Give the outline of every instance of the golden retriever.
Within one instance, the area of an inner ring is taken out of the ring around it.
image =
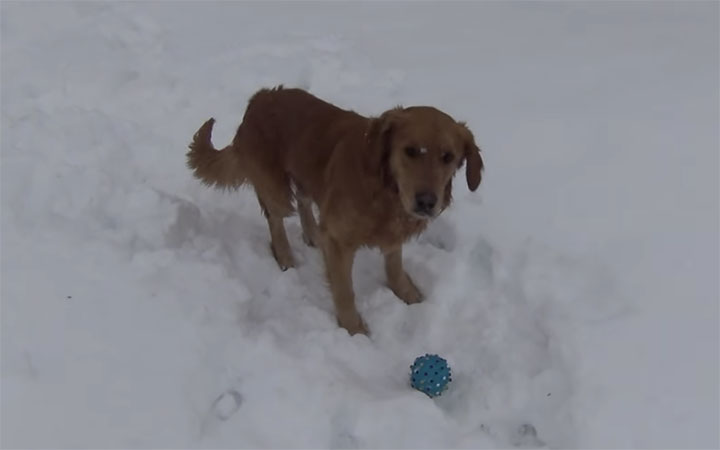
[[[224,189],[236,188],[248,182],[252,185],[268,224],[272,254],[283,271],[296,265],[284,227],[284,219],[294,212],[296,203],[305,243],[321,248],[338,324],[351,334],[368,333],[366,324],[356,309],[352,281],[352,269],[355,253],[362,246],[379,248],[383,253],[388,286],[401,299],[409,304],[420,302],[424,297],[403,268],[402,245],[410,238],[422,232],[430,220],[438,216],[451,203],[453,175],[465,163],[468,188],[474,192],[479,186],[484,164],[471,132],[464,124],[435,108],[427,106],[397,107],[371,118],[332,105],[303,90],[280,87],[262,89],[252,96],[231,144],[219,151],[212,146],[211,135],[214,119],[207,120],[195,134],[187,155],[187,165],[204,184]],[[313,201],[319,208],[319,225],[315,219],[312,207]]]

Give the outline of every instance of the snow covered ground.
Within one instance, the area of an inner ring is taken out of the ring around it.
[[[428,3],[253,3],[239,2],[2,2],[2,446],[7,447],[228,447],[281,448],[718,447],[718,2]],[[300,266],[280,273],[268,250],[266,226],[251,190],[224,194],[204,188],[184,166],[186,147],[196,128],[211,115],[218,119],[214,140],[218,146],[230,141],[249,97],[258,88],[278,83],[300,86],[342,106],[372,115],[397,104],[433,104],[468,122],[484,152],[487,174],[477,194],[456,182],[456,204],[406,251],[407,267],[430,298],[423,304],[407,307],[384,287],[379,254],[370,250],[359,253],[354,272],[359,307],[372,331],[372,337],[351,337],[336,327],[318,253],[302,244],[298,219],[290,220],[289,232]],[[415,356],[435,351],[449,360],[455,377],[446,396],[431,400],[408,386],[408,370]]]

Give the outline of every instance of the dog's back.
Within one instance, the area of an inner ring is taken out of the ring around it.
[[[290,147],[298,142],[307,131],[308,127],[323,128],[341,116],[354,113],[344,110],[322,100],[303,90],[292,88],[281,88],[263,89],[254,94],[249,101],[241,124],[238,131],[237,139],[248,130],[260,135],[259,137],[277,141],[283,147]]]
[[[346,135],[366,126],[367,119],[351,111],[345,110],[324,101],[301,89],[288,89],[280,88],[260,90],[251,98],[233,144],[239,151],[252,153],[251,159],[262,165],[263,172],[282,170],[288,175],[311,197],[317,200],[324,190],[323,182],[325,169],[338,142]]]
[[[251,97],[231,145],[218,152],[212,144],[211,138],[214,119],[208,120],[195,135],[188,154],[188,165],[205,184],[222,188],[236,188],[249,181],[256,189],[266,190],[267,203],[277,203],[283,214],[293,209],[289,202],[291,195],[288,175],[315,200],[324,190],[322,183],[325,169],[336,145],[343,135],[365,126],[367,119],[351,111],[342,109],[322,100],[303,90],[292,88],[288,89],[281,87],[260,90]]]

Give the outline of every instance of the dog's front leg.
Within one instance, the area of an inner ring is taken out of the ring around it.
[[[368,335],[368,331],[366,326],[355,306],[354,293],[352,283],[352,269],[356,250],[343,245],[331,237],[323,236],[323,253],[327,275],[335,307],[336,315],[339,325],[344,328],[352,335],[360,333]]]
[[[385,269],[388,285],[395,294],[398,297],[408,304],[420,303],[423,299],[423,295],[403,268],[402,255],[402,246],[393,248],[383,249],[385,264]]]

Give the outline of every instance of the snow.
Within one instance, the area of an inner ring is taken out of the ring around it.
[[[718,197],[719,49],[718,2],[396,3],[2,2],[2,30],[2,447],[456,448],[541,447],[558,448],[718,448]],[[232,194],[208,190],[186,169],[184,155],[193,133],[208,116],[218,119],[213,139],[218,147],[230,141],[250,95],[258,88],[279,83],[303,87],[337,104],[371,115],[399,104],[432,104],[467,122],[483,150],[487,170],[479,191],[471,194],[458,177],[455,204],[405,250],[406,266],[429,299],[407,307],[384,286],[379,254],[365,249],[357,257],[354,274],[358,305],[373,335],[351,337],[336,326],[318,252],[303,245],[297,217],[287,222],[299,268],[281,273],[270,255],[266,225],[250,188]],[[448,360],[454,376],[447,394],[433,400],[409,387],[409,367],[416,356],[435,352]]]

